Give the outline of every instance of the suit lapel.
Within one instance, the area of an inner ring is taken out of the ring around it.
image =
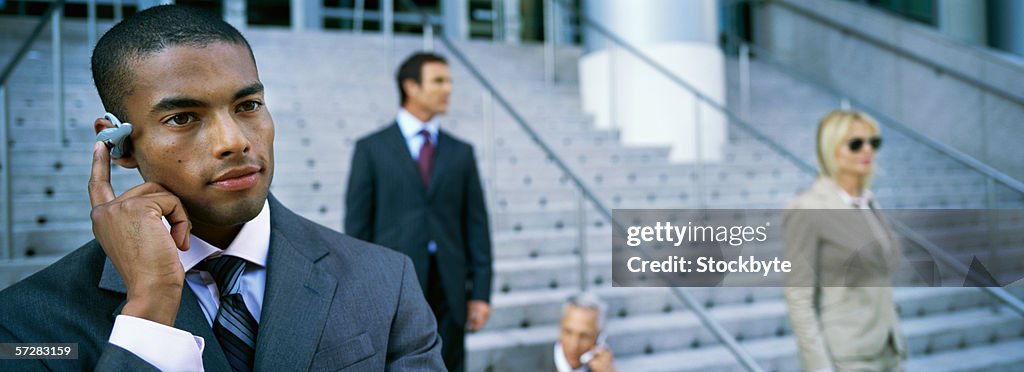
[[[422,183],[418,167],[409,150],[408,145],[396,121],[388,131],[388,135],[384,136],[389,147],[391,148],[389,152],[395,156],[395,164],[397,164],[400,171],[406,174],[406,178],[414,180],[415,188],[421,193],[426,193],[427,189]],[[437,164],[435,155],[435,169]],[[436,168],[433,173],[436,174]],[[435,154],[437,150],[435,146]]]
[[[175,322],[174,328],[182,330],[203,338],[206,343],[202,356],[205,370],[213,371],[228,371],[230,367],[222,350],[213,333],[209,322],[203,313],[196,295],[186,282],[183,288],[181,300]],[[126,288],[123,281],[108,257],[105,261],[99,285],[100,289],[126,294]],[[125,299],[115,310],[112,315],[115,317],[120,314],[127,301]]]
[[[271,196],[271,238],[267,266],[267,280],[257,342],[255,370],[304,370],[309,369],[326,322],[338,281],[334,277],[318,268],[315,262],[328,254],[327,250],[318,242],[312,241],[300,224],[301,218],[286,209]]]

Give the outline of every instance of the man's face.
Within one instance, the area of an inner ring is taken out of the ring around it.
[[[598,312],[592,309],[570,305],[565,312],[561,321],[559,340],[562,346],[565,357],[573,369],[581,367],[580,356],[595,347],[598,334]]]
[[[410,102],[425,111],[432,116],[443,114],[447,112],[449,98],[452,90],[452,84],[448,66],[444,63],[438,62],[429,62],[422,65],[420,85],[412,81],[408,81],[407,98]]]
[[[273,153],[274,123],[264,103],[263,89],[253,60],[245,45],[217,42],[204,47],[175,46],[129,63],[133,81],[130,94],[122,101],[134,128],[131,157],[117,160],[120,165],[132,168],[137,166],[144,179],[162,186],[181,199],[193,224],[197,226],[220,227],[237,226],[254,218],[261,210],[266,198],[273,174]]]

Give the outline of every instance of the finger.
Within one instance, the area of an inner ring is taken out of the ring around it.
[[[149,194],[154,194],[163,193],[172,194],[167,189],[156,183],[150,182],[145,182],[122,193],[120,196],[121,199],[125,199],[130,198],[143,196]]]
[[[113,190],[110,181],[110,158],[105,145],[100,142],[94,143],[92,168],[90,179],[88,185],[88,190],[91,202],[93,208],[111,201],[115,198]]]
[[[159,214],[164,217],[171,226],[170,234],[177,248],[183,251],[187,250],[189,242],[188,237],[191,225],[186,212],[179,198],[169,193],[163,193],[149,194],[141,197],[152,203]]]
[[[123,199],[147,196],[154,196],[171,197],[178,198],[172,193],[162,186],[156,183],[150,182],[145,182],[122,193],[119,198]],[[190,233],[192,225],[190,221],[184,225],[175,225],[168,218],[168,223],[171,227],[171,234],[176,246],[183,251],[188,251],[190,244],[188,237]]]

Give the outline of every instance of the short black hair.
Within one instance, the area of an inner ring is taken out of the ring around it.
[[[407,97],[402,85],[405,80],[412,80],[417,84],[421,84],[422,80],[422,68],[424,64],[434,62],[442,63],[447,65],[445,58],[437,54],[429,52],[417,52],[408,57],[400,66],[396,75],[396,79],[400,98],[400,104],[403,105],[406,103]]]
[[[132,73],[129,69],[129,62],[136,61],[174,46],[204,47],[217,42],[222,42],[243,45],[248,49],[252,58],[252,50],[250,45],[237,29],[220,19],[202,10],[180,5],[163,5],[146,9],[120,22],[104,34],[95,47],[91,59],[91,67],[94,83],[105,109],[123,120],[127,120],[127,113],[123,104],[124,98],[132,93]]]

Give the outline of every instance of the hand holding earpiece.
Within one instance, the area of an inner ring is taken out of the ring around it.
[[[173,326],[179,306],[185,274],[177,252],[189,249],[189,234],[191,223],[179,198],[158,184],[147,182],[128,190],[116,197],[110,182],[110,158],[104,146],[97,142],[94,146],[92,169],[88,189],[92,206],[91,217],[94,235],[122,279],[127,291],[127,302],[120,313],[168,325]],[[170,232],[164,224],[164,217],[171,226]]]
[[[97,134],[96,141],[101,142],[109,149],[110,156],[114,158],[120,158],[126,155],[126,145],[133,130],[131,123],[122,123],[117,117],[110,113],[105,113],[104,118],[111,122],[115,127],[104,129]]]
[[[585,361],[581,360],[582,364],[586,365],[591,372],[615,372],[613,354],[610,348],[604,345],[598,345],[593,351],[589,352],[592,356],[589,360]]]

